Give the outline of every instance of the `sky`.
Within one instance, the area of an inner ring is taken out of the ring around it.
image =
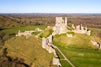
[[[0,13],[101,13],[101,0],[0,0]]]

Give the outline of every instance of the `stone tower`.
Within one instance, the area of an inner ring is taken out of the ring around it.
[[[63,20],[63,17],[56,17],[56,21],[53,31],[54,29],[54,33],[52,34],[57,34],[66,33],[67,31],[67,18],[66,16]]]
[[[65,26],[67,26],[67,17],[65,17]]]

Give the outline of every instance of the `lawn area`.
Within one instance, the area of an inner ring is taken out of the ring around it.
[[[34,28],[39,28],[43,30],[44,28],[45,30],[46,26],[40,25],[38,26],[27,26],[23,27],[11,28],[3,30],[0,31],[0,32],[4,32],[8,34],[14,34],[18,32],[20,30],[21,31],[34,30],[36,29]]]
[[[66,35],[64,34],[60,34],[62,35],[56,35],[53,40],[54,46],[55,44],[58,48],[59,46],[59,48],[70,61],[77,67],[101,67],[101,50],[100,50],[93,46],[92,45],[90,42],[90,38],[91,40],[90,36],[89,36],[82,34],[76,34],[71,38],[66,37]],[[69,64],[67,63],[66,62],[62,60],[61,62],[63,67],[72,67],[67,65]],[[60,54],[58,54],[61,60],[61,58],[62,58]]]
[[[57,49],[56,48],[56,52],[59,58],[60,58],[60,62],[62,65],[62,67],[71,67],[71,66],[66,60],[65,61],[63,57]]]
[[[60,61],[62,65],[62,67],[72,67],[68,62],[64,60],[60,60]]]

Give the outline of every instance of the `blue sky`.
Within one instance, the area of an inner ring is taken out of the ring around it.
[[[0,0],[0,13],[101,13],[101,0]]]

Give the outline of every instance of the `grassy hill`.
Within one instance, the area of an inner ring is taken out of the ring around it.
[[[62,35],[57,35],[54,37],[53,42],[56,46],[60,48],[60,49],[71,62],[77,67],[101,67],[101,59],[100,61],[101,57],[101,50],[97,49],[96,47],[91,44],[90,40],[91,40],[93,36],[88,36],[84,34],[73,34],[75,35],[71,38],[67,37],[66,34],[60,34]],[[69,66],[67,62],[64,60],[61,60],[61,62],[63,67],[72,67],[70,66]],[[60,59],[64,59],[63,58],[61,55],[61,54],[58,53],[58,54],[60,58]]]
[[[84,47],[89,47],[91,45],[90,40],[90,36],[88,36],[85,34],[74,34],[72,38],[71,36],[71,38],[66,36],[66,34],[62,34],[60,35],[56,35],[54,38],[55,43],[56,42],[60,42],[58,43],[63,45],[61,46],[76,46],[84,48],[82,47],[86,48]]]
[[[31,38],[25,39],[25,37],[21,36],[23,37],[14,37],[10,39],[7,41],[6,42],[4,46],[4,48],[7,48],[7,56],[9,56],[13,59],[14,59],[18,58],[24,60],[22,61],[28,65],[33,65],[33,67],[51,67],[49,66],[54,67],[56,66],[52,66],[52,62],[53,54],[50,54],[45,50],[41,47],[41,40],[39,40],[33,36],[29,37]]]
[[[34,26],[30,25],[32,26],[27,26],[15,28],[11,28],[2,30],[0,30],[0,47],[4,45],[4,42],[10,38],[15,36],[18,32],[20,29],[21,32],[31,30],[35,30],[37,28],[41,28],[39,29],[43,30],[47,27],[43,25],[38,25],[36,26],[32,25]],[[35,35],[41,32],[35,32],[32,34],[36,34]]]

